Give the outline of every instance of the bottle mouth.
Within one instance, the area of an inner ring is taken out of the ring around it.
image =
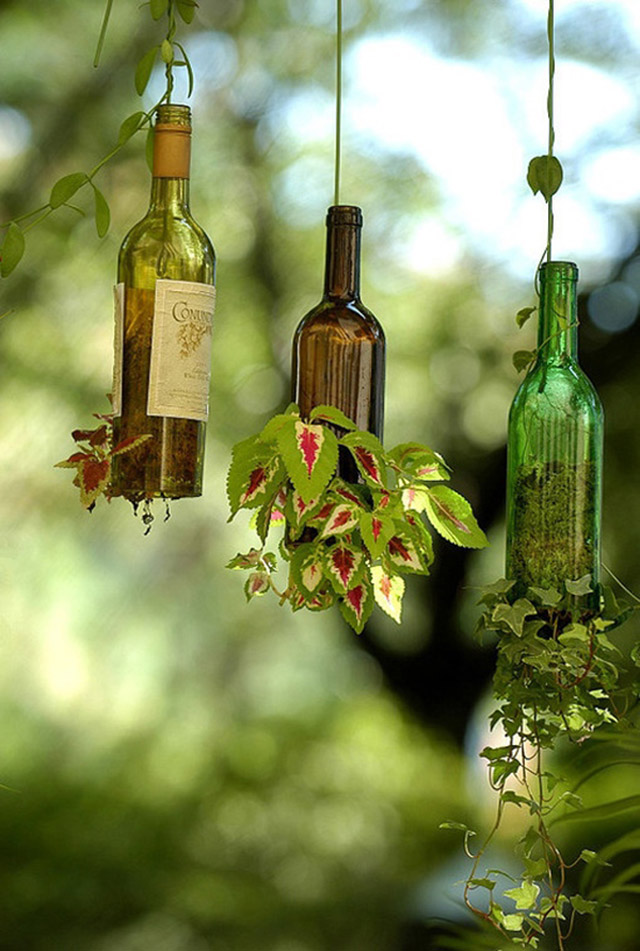
[[[184,131],[191,131],[191,110],[188,105],[168,103],[163,103],[156,108],[156,119],[155,126],[162,128],[171,127],[180,129]]]
[[[350,205],[333,205],[328,208],[326,219],[327,225],[341,225],[362,226],[363,220],[362,210],[358,206]]]
[[[540,275],[555,279],[561,279],[569,281],[576,281],[579,275],[579,271],[578,267],[575,263],[567,261],[549,261],[540,264]]]

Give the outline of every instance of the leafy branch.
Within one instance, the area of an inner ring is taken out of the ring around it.
[[[93,214],[98,238],[104,237],[110,228],[110,210],[106,198],[95,182],[95,178],[102,168],[115,156],[138,131],[147,128],[151,131],[152,119],[159,105],[170,101],[174,86],[173,68],[182,67],[187,70],[190,96],[193,89],[193,71],[184,47],[176,38],[178,14],[187,25],[192,22],[197,5],[196,0],[150,0],[149,9],[154,22],[167,17],[166,35],[160,44],[154,45],[139,61],[135,74],[135,88],[140,97],[147,88],[158,54],[165,64],[166,88],[161,98],[147,111],[137,111],[124,119],[120,126],[116,144],[89,172],[75,172],[64,176],[54,183],[47,201],[39,207],[0,224],[0,229],[5,231],[0,248],[0,277],[6,277],[14,271],[25,254],[27,233],[60,208],[69,208],[80,214],[85,214],[81,209],[70,203],[77,193],[89,186],[93,195]],[[93,66],[98,66],[112,10],[113,0],[107,0]]]
[[[294,403],[285,412],[272,418],[260,433],[235,445],[226,483],[232,520],[240,509],[256,510],[252,521],[262,545],[232,559],[226,567],[249,571],[244,591],[248,600],[271,591],[293,609],[325,610],[337,602],[346,621],[359,633],[376,604],[399,624],[405,585],[403,574],[428,574],[433,558],[433,546],[427,523],[452,544],[478,549],[487,546],[486,536],[478,526],[467,500],[441,482],[449,480],[449,471],[441,455],[418,443],[404,443],[387,452],[373,434],[359,430],[339,409],[318,405],[304,421]],[[278,557],[274,551],[265,551],[269,531],[276,526],[285,529],[277,551],[288,567],[285,580],[277,584]],[[360,481],[354,485],[339,476],[338,459],[346,454],[356,465]]]
[[[498,728],[505,739],[500,746],[486,747],[480,754],[487,762],[491,787],[497,794],[496,818],[490,832],[474,854],[468,846],[475,832],[461,823],[447,821],[440,827],[464,831],[464,850],[473,863],[464,885],[464,901],[477,918],[497,929],[512,946],[537,948],[547,928],[553,931],[555,946],[562,951],[572,933],[577,915],[597,915],[616,887],[589,888],[586,895],[568,890],[568,872],[580,865],[586,867],[582,885],[589,886],[593,871],[606,864],[606,857],[586,848],[568,862],[553,834],[556,824],[588,818],[595,809],[585,809],[576,789],[546,767],[543,755],[563,738],[582,747],[600,733],[623,736],[635,729],[628,716],[638,700],[637,687],[621,686],[617,648],[608,635],[628,618],[636,608],[618,604],[610,589],[603,589],[597,613],[579,606],[592,591],[589,575],[575,581],[566,580],[562,590],[531,587],[524,598],[513,595],[514,582],[501,579],[483,589],[480,601],[484,608],[476,626],[477,637],[496,636],[498,657],[493,689],[499,703],[490,720],[491,728]],[[483,868],[486,851],[502,824],[506,808],[511,805],[527,812],[532,820],[518,847],[524,869],[516,881],[504,870]],[[506,907],[495,897],[499,877],[511,878],[514,886],[503,891],[503,898],[515,904]],[[477,893],[488,896],[488,911],[478,905]],[[603,817],[617,804],[595,807]],[[626,808],[640,808],[640,797],[631,797],[635,802],[624,804]],[[631,657],[640,666],[640,650]]]

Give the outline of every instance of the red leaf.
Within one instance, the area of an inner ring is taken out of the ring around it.
[[[351,577],[356,566],[356,560],[353,552],[348,549],[338,548],[331,552],[331,562],[339,577],[344,587],[346,587]]]
[[[335,492],[343,498],[353,503],[362,508],[362,501],[354,494],[343,488],[338,488]]]
[[[310,477],[312,473],[319,454],[320,446],[320,442],[319,435],[308,426],[301,426],[297,433],[298,446],[302,453],[308,476]]]
[[[79,442],[87,440],[91,440],[91,438],[98,430],[85,430],[75,429],[71,434],[74,441]],[[100,427],[100,429],[104,427]]]
[[[80,472],[84,490],[87,495],[91,495],[100,485],[108,477],[110,465],[109,460],[98,460],[90,458],[81,465]]]
[[[249,483],[247,488],[241,497],[240,504],[243,505],[248,501],[252,500],[262,489],[266,482],[266,468],[263,466],[259,466],[251,472],[249,479]]]
[[[360,446],[358,446],[353,448],[356,457],[371,479],[382,486],[382,482],[379,469],[374,456],[370,451]]]
[[[365,587],[362,583],[350,589],[345,593],[345,598],[355,613],[358,621],[361,619],[366,597]]]
[[[404,560],[408,562],[412,561],[411,555],[398,536],[394,536],[389,540],[388,546],[390,554],[399,556]]]

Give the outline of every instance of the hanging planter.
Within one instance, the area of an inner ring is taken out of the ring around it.
[[[599,397],[577,362],[576,286],[578,270],[573,263],[550,261],[540,267],[540,308],[536,359],[516,395],[510,411],[508,435],[506,578],[514,580],[516,593],[525,594],[530,585],[545,588],[561,587],[567,579],[576,581],[588,574],[592,583],[591,607],[597,607],[600,555],[603,414]]]

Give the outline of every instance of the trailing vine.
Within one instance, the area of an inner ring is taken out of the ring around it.
[[[247,600],[271,591],[293,609],[325,610],[337,602],[346,621],[359,633],[376,605],[400,624],[406,573],[427,575],[433,560],[433,546],[427,523],[452,544],[483,549],[488,543],[465,498],[441,483],[449,479],[449,471],[441,456],[422,444],[404,443],[387,452],[373,434],[360,430],[338,409],[327,406],[314,407],[308,420],[301,419],[297,405],[293,404],[270,420],[261,432],[235,445],[226,483],[232,520],[240,509],[256,510],[253,523],[261,545],[233,558],[226,567],[249,571],[245,587]],[[265,550],[270,529],[283,528],[283,537],[276,550],[287,567],[284,581],[277,583],[278,554]],[[361,479],[357,485],[341,479],[339,461],[344,454],[353,459]]]
[[[38,207],[0,224],[4,234],[0,249],[0,277],[8,277],[15,269],[25,254],[27,233],[59,209],[68,208],[82,215],[84,211],[70,202],[78,193],[90,187],[93,197],[93,215],[97,234],[100,239],[107,234],[110,226],[110,210],[108,202],[95,180],[101,169],[113,159],[136,133],[146,128],[151,132],[151,122],[156,110],[161,103],[170,101],[174,86],[174,68],[183,68],[187,70],[190,96],[193,88],[193,71],[184,46],[176,38],[179,17],[187,24],[191,23],[198,5],[195,0],[150,0],[148,7],[153,20],[158,21],[166,16],[166,32],[164,38],[145,53],[138,63],[135,73],[135,87],[139,96],[143,95],[147,87],[158,55],[165,64],[166,88],[161,98],[147,111],[138,110],[124,119],[120,125],[116,145],[87,172],[80,171],[67,174],[53,184],[47,201]],[[107,1],[93,66],[98,66],[112,10],[113,0]]]

